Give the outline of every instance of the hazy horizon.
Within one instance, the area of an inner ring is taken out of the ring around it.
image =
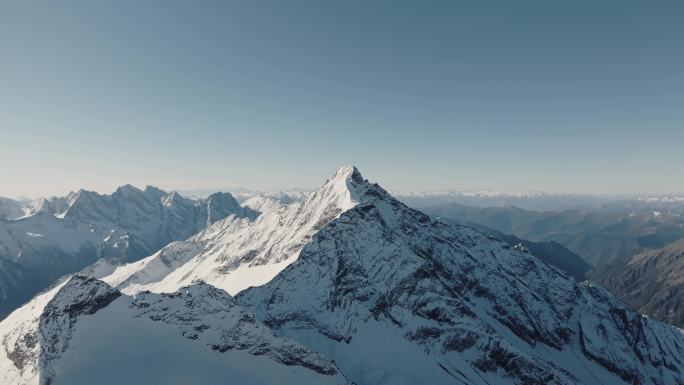
[[[120,187],[129,185],[143,191],[148,187],[155,187],[167,192],[175,191],[188,196],[207,196],[215,192],[248,193],[263,193],[288,192],[313,192],[322,186],[325,180],[333,176],[335,168],[330,173],[321,177],[318,184],[309,186],[276,186],[260,188],[252,188],[238,185],[190,187],[179,187],[158,185],[146,183],[139,184],[131,183],[124,183],[104,188],[91,188],[83,186],[78,188],[69,189],[59,193],[51,194],[23,195],[0,195],[0,198],[21,199],[35,199],[65,196],[72,192],[76,192],[81,189],[95,192],[105,195],[110,195]],[[530,193],[536,193],[554,195],[559,195],[616,198],[643,197],[651,196],[664,197],[684,197],[684,192],[661,192],[647,191],[631,193],[576,192],[544,190],[518,190],[512,191],[487,188],[469,188],[459,189],[453,188],[431,189],[398,189],[392,188],[382,181],[369,177],[360,169],[363,176],[371,182],[379,184],[393,194],[422,193],[495,193],[505,195],[512,195]]]
[[[418,3],[353,1],[341,3],[309,1],[202,2],[166,1],[21,2],[0,4],[0,85],[0,196],[51,196],[82,188],[107,193],[124,184],[185,190],[231,186],[260,190],[318,187],[339,165],[356,164],[367,178],[391,190],[455,190],[536,191],[617,195],[684,194],[682,147],[684,140],[684,2],[586,1],[570,2],[510,1]]]

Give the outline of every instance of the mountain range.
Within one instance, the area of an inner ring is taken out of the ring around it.
[[[547,241],[556,241],[579,255],[594,267],[618,259],[628,257],[646,250],[659,248],[684,237],[684,206],[679,202],[635,200],[615,202],[597,207],[579,207],[571,209],[543,211],[531,211],[512,206],[479,208],[465,206],[454,203],[448,203],[421,209],[426,213],[462,223],[482,225],[503,233],[538,242]]]
[[[603,266],[590,273],[590,278],[610,290],[628,304],[640,312],[658,320],[684,328],[684,238],[660,249],[646,251],[614,262]]]
[[[21,206],[20,202],[8,207],[21,207],[22,216],[11,219],[0,219],[0,259],[6,268],[0,270],[0,282],[7,282],[7,286],[22,288],[23,296],[0,297],[0,317],[25,299],[32,296],[62,275],[75,272],[101,259],[116,263],[135,261],[154,252],[173,241],[188,238],[212,223],[231,215],[242,218],[255,218],[258,213],[251,209],[243,207],[228,193],[216,193],[204,199],[189,199],[175,192],[168,193],[150,186],[143,190],[128,185],[118,188],[112,195],[102,195],[94,192],[82,190],[61,198],[42,199],[31,206]]]
[[[14,219],[22,217],[28,214],[30,210],[27,202],[24,202],[12,199],[0,197],[0,219]]]
[[[609,202],[620,201],[631,197],[620,195],[598,195],[558,193],[539,191],[524,191],[513,193],[487,190],[461,191],[445,190],[447,191],[393,191],[393,196],[411,207],[420,209],[428,207],[451,203],[474,207],[498,207],[513,206],[528,210],[539,211],[568,209],[578,207],[597,207]]]
[[[14,384],[66,384],[93,383],[106,376],[108,383],[163,383],[164,378],[207,385],[229,378],[244,384],[314,383],[381,384],[684,384],[684,331],[636,313],[603,288],[576,279],[528,252],[470,226],[449,224],[404,205],[378,185],[366,181],[355,167],[344,167],[304,201],[285,202],[273,197],[246,202],[264,210],[256,218],[227,216],[186,240],[172,243],[148,257],[120,266],[103,259],[74,276],[66,277],[0,322],[0,380]]]

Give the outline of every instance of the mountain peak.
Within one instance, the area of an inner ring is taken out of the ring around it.
[[[148,185],[147,185],[144,190],[145,193],[149,195],[156,196],[154,197],[160,198],[167,194],[166,192],[154,186]]]
[[[332,178],[328,179],[321,189],[316,192],[312,197],[315,201],[326,202],[326,205],[332,205],[340,210],[345,211],[357,205],[360,201],[360,187],[368,182],[364,180],[357,168],[353,166],[343,166],[338,169]]]
[[[388,201],[392,199],[382,188],[363,179],[357,168],[349,166],[341,168],[316,191],[304,200],[285,204],[265,205],[268,209],[258,213],[247,207],[243,208],[246,217],[254,219],[250,221],[236,221],[234,217],[228,217],[207,230],[184,242],[171,244],[136,266],[120,268],[102,279],[131,294],[144,289],[155,291],[174,290],[197,279],[201,279],[234,295],[248,287],[262,285],[270,280],[279,272],[298,258],[301,250],[318,231],[347,211],[359,205],[381,200]],[[214,222],[214,212],[222,207],[221,201],[231,198],[229,194],[211,195],[208,206],[210,223]],[[200,264],[192,268],[192,272],[179,280],[175,273],[176,269],[196,263]]]
[[[358,168],[352,165],[346,165],[338,168],[333,178],[334,179],[342,178],[345,179],[355,178],[359,178],[363,179],[360,172],[359,172]]]
[[[258,216],[258,212],[246,207],[241,206],[239,202],[235,199],[233,195],[227,192],[215,192],[205,199],[208,213],[207,216],[208,223],[213,223],[228,216],[232,213],[239,215],[237,216],[253,219]]]
[[[140,193],[143,191],[130,184],[126,184],[121,186],[116,189],[115,194],[135,194]]]
[[[175,205],[187,205],[191,204],[191,200],[184,197],[177,192],[173,191],[163,196],[160,199],[163,205],[168,208],[172,208]]]
[[[79,309],[90,314],[103,304],[100,297],[106,297],[108,303],[120,295],[118,291],[106,283],[94,278],[75,274],[67,278],[64,285],[59,289],[47,306],[55,306],[59,302],[66,307],[73,306],[77,303],[84,303]]]
[[[312,196],[329,201],[334,201],[334,205],[342,211],[346,211],[357,205],[373,198],[377,198],[381,196],[389,197],[389,194],[378,185],[371,183],[363,177],[359,170],[354,166],[351,165],[338,168],[332,178],[328,179],[321,189]]]
[[[223,192],[219,191],[211,194],[206,199],[209,201],[213,200],[217,200],[226,202],[230,202],[232,204],[239,205],[239,203],[231,193],[227,192]]]

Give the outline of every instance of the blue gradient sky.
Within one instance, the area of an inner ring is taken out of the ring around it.
[[[684,192],[684,1],[437,1],[433,2],[375,1],[241,1],[135,1],[0,2],[0,196],[59,194],[81,187],[107,192],[124,183],[182,189],[227,186],[263,189],[317,186],[341,164],[356,164],[367,177],[393,189],[460,189],[539,190],[598,193]]]

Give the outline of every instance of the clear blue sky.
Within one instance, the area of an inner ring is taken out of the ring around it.
[[[317,186],[341,164],[355,164],[369,178],[391,189],[460,189],[539,190],[598,193],[684,192],[684,1],[676,1],[388,1],[121,1],[3,1],[0,5],[0,196],[59,194],[81,187],[107,192],[124,183],[182,189],[228,186],[262,189]]]

